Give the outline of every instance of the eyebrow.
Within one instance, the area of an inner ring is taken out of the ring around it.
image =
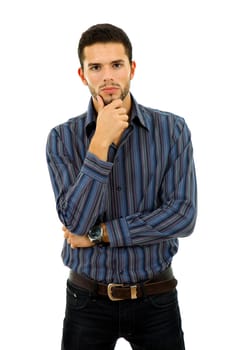
[[[119,60],[110,61],[112,62],[109,64],[114,64],[119,63],[117,64],[122,63],[126,62],[122,59],[118,59]],[[94,63],[89,63],[88,66],[89,67],[97,65],[101,65],[103,63],[99,63],[95,62],[97,63],[92,62]]]

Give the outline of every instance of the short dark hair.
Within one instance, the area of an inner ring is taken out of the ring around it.
[[[78,46],[78,55],[81,66],[83,67],[84,53],[84,49],[86,46],[90,46],[96,43],[108,43],[110,42],[123,44],[127,56],[128,56],[130,63],[132,62],[132,45],[130,40],[126,33],[120,28],[108,23],[104,23],[102,24],[97,24],[92,26],[82,33]]]

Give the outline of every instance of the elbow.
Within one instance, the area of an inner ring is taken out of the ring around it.
[[[70,211],[66,202],[62,201],[61,201],[57,203],[57,210],[58,216],[61,222],[70,232],[81,235],[81,232],[78,232],[77,229],[77,224],[75,219],[74,221],[74,217]]]
[[[191,235],[194,231],[196,224],[197,214],[197,210],[195,205],[191,205],[189,208],[189,209],[183,216],[183,228],[181,231],[180,237],[187,237]]]
[[[94,224],[89,218],[88,215],[83,215],[83,212],[80,212],[77,207],[73,208],[74,207],[69,207],[68,203],[63,201],[64,202],[60,202],[60,205],[57,205],[57,210],[59,218],[63,225],[72,233],[81,236],[85,235]]]

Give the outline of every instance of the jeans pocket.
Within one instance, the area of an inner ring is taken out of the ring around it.
[[[164,309],[169,308],[175,306],[177,306],[178,303],[177,298],[177,292],[175,288],[174,290],[173,290],[169,292],[149,297],[152,306],[158,309]]]
[[[67,280],[66,295],[67,307],[73,309],[77,310],[82,309],[86,307],[90,300],[90,296],[89,295],[86,291],[79,289],[72,284],[68,281]]]

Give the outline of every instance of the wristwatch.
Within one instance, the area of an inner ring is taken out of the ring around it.
[[[103,233],[103,227],[102,229],[101,225],[96,225],[94,226],[90,229],[88,233],[88,237],[91,242],[95,244],[99,244],[102,243]]]

